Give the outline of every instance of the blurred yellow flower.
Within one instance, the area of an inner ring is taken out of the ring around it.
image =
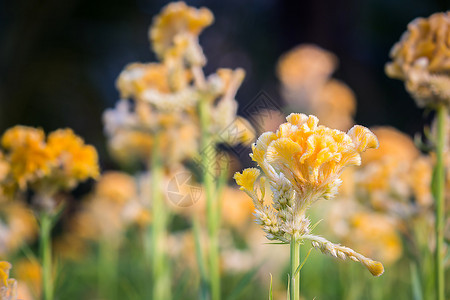
[[[10,168],[13,178],[22,189],[26,187],[27,184],[50,174],[51,170],[54,165],[53,157],[51,152],[46,145],[45,140],[45,135],[43,130],[24,126],[16,126],[9,129],[2,135],[2,145],[8,152],[7,156],[10,163]]]
[[[406,88],[415,99],[418,105],[422,107],[427,105],[445,102],[448,106],[450,99],[450,79],[448,76],[450,69],[450,46],[448,41],[448,37],[450,33],[450,12],[436,13],[427,18],[418,18],[409,23],[407,31],[403,34],[400,41],[395,44],[391,51],[390,56],[393,60],[386,65],[386,72],[388,76],[405,81]]]
[[[49,134],[47,145],[56,161],[56,167],[52,175],[57,177],[61,176],[60,180],[64,181],[68,187],[73,187],[79,181],[83,181],[89,178],[97,178],[99,175],[98,156],[94,147],[90,145],[85,145],[83,140],[70,129],[59,129]]]
[[[153,49],[160,59],[164,59],[166,55],[178,45],[185,43],[185,53],[183,53],[187,61],[191,63],[197,63],[204,64],[204,60],[203,53],[198,53],[198,48],[194,46],[198,45],[198,35],[202,32],[204,28],[212,24],[214,18],[212,14],[208,9],[204,8],[197,9],[192,7],[187,6],[184,2],[175,2],[169,4],[162,9],[161,13],[154,18],[153,23],[150,29],[149,34],[152,43]]]
[[[0,213],[3,217],[0,220],[0,255],[4,256],[13,254],[16,251],[25,243],[31,242],[37,237],[38,225],[33,213],[26,205],[19,201],[15,201],[13,202],[3,203],[0,207]]]
[[[17,283],[15,279],[9,278],[9,273],[12,267],[12,266],[9,262],[5,261],[0,261],[0,299],[5,300],[17,300]]]
[[[34,296],[35,299],[39,299],[41,294],[41,265],[36,261],[31,261],[27,259],[23,259],[16,263],[15,270],[16,277],[21,283],[25,283]]]

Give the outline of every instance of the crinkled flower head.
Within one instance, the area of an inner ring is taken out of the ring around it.
[[[378,276],[384,272],[381,264],[365,257],[349,248],[334,244],[322,238],[311,234],[310,222],[306,214],[307,208],[314,202],[320,199],[329,199],[334,197],[341,182],[340,175],[345,167],[355,165],[361,165],[361,153],[367,149],[378,147],[378,140],[370,130],[362,126],[356,125],[347,133],[317,124],[319,120],[314,115],[292,114],[287,117],[287,123],[282,123],[276,133],[268,132],[262,134],[252,148],[251,158],[257,162],[264,174],[259,181],[259,194],[257,190],[257,180],[260,174],[259,170],[252,168],[246,169],[241,173],[236,173],[234,177],[237,183],[252,199],[255,206],[255,213],[256,221],[266,233],[269,240],[278,240],[288,243],[304,240],[310,240],[313,246],[322,252],[342,259],[349,258],[366,266],[373,275]],[[268,179],[272,194],[272,205],[268,206],[264,201],[266,177]]]
[[[395,44],[390,53],[392,61],[386,65],[386,72],[388,76],[405,81],[407,90],[411,93],[421,107],[438,102],[444,102],[448,104],[450,100],[450,80],[448,76],[450,69],[450,12],[432,14],[429,18],[418,18],[414,20],[408,25],[408,29],[402,36],[401,40]]]
[[[287,123],[281,124],[277,132],[267,132],[261,135],[257,142],[252,147],[253,152],[252,159],[257,162],[269,179],[275,182],[282,175],[289,180],[300,199],[307,199],[309,195],[314,195],[318,198],[328,199],[334,196],[340,183],[339,175],[345,167],[353,165],[360,165],[361,161],[360,153],[370,148],[378,148],[378,141],[375,135],[368,129],[362,126],[356,125],[350,129],[348,133],[326,127],[318,124],[318,119],[312,115],[308,116],[303,114],[292,114],[287,117]]]
[[[187,62],[196,65],[202,65],[206,62],[202,51],[198,43],[198,35],[202,32],[205,27],[210,26],[214,19],[212,12],[205,8],[196,9],[196,8],[187,6],[184,2],[175,2],[167,5],[158,16],[155,17],[149,32],[150,38],[155,52],[160,59],[164,59],[168,56],[176,55],[181,52]]]

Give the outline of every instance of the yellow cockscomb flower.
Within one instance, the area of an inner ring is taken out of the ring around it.
[[[137,189],[135,181],[133,177],[125,173],[121,172],[109,171],[111,172],[106,172],[101,176],[96,185],[95,190],[96,195],[100,197],[109,199],[113,202],[120,203],[124,203],[129,199],[137,196]]]
[[[266,233],[268,239],[275,239],[289,243],[306,239],[311,241],[313,246],[321,251],[343,259],[348,257],[365,265],[375,276],[382,275],[382,265],[367,258],[348,248],[337,245],[310,233],[310,221],[306,215],[306,211],[310,205],[320,199],[330,199],[334,197],[341,182],[340,175],[345,167],[361,164],[361,153],[367,149],[378,147],[378,141],[375,135],[368,129],[362,126],[356,125],[346,133],[317,124],[319,121],[314,115],[292,114],[286,118],[288,122],[281,124],[277,132],[267,132],[261,135],[252,148],[251,158],[258,163],[265,176],[261,178],[260,187],[260,196],[252,183],[256,183],[256,177],[260,174],[254,169],[248,169],[234,176],[241,188],[254,200],[256,221]],[[272,193],[272,207],[265,205],[264,201],[266,176],[271,187]]]
[[[60,129],[49,134],[47,145],[56,161],[57,167],[54,172],[56,176],[62,175],[62,179],[67,182],[69,187],[73,187],[77,181],[83,181],[89,178],[97,178],[99,174],[98,157],[97,152],[93,146],[85,144],[82,138],[78,136],[70,129]]]
[[[153,23],[150,29],[149,34],[152,43],[153,49],[160,59],[164,59],[168,53],[181,44],[186,48],[183,55],[188,62],[192,64],[198,64],[202,65],[206,62],[198,42],[198,35],[202,32],[204,28],[212,24],[214,18],[212,14],[208,9],[204,8],[197,9],[192,7],[187,6],[184,2],[175,2],[169,4],[162,9],[161,13],[154,18]]]
[[[444,102],[448,105],[450,98],[450,79],[448,76],[450,69],[450,46],[448,37],[450,33],[450,12],[436,13],[427,18],[418,18],[409,23],[407,31],[403,34],[400,41],[393,46],[390,55],[393,61],[386,65],[386,72],[388,76],[405,81],[406,88],[415,99],[418,105],[422,107],[428,105]]]
[[[9,262],[5,261],[0,261],[0,299],[5,300],[17,300],[17,283],[15,279],[9,278],[9,273],[12,267],[12,266]]]
[[[20,188],[25,188],[28,183],[34,181],[47,175],[51,172],[53,165],[52,155],[45,143],[45,135],[43,130],[25,126],[16,126],[9,129],[2,135],[2,146],[7,150],[7,154],[13,179],[17,182]]]

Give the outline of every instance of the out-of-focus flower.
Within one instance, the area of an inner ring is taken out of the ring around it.
[[[337,59],[333,54],[314,45],[307,44],[298,46],[282,56],[279,60],[277,68],[278,76],[282,84],[282,93],[289,106],[298,110],[307,111],[319,117],[324,125],[343,130],[347,130],[354,124],[353,117],[355,112],[356,102],[354,94],[348,86],[341,82],[330,78],[331,74],[337,68]]]
[[[53,166],[54,166],[54,161],[50,149],[46,146],[44,130],[23,126],[16,126],[9,129],[2,135],[2,145],[8,152],[7,157],[10,163],[10,168],[13,178],[21,188],[25,188],[29,182],[33,182],[50,174]]]
[[[345,167],[361,164],[361,153],[367,149],[379,147],[376,136],[368,129],[362,126],[356,125],[347,133],[319,125],[317,117],[300,114],[292,114],[287,117],[288,122],[280,125],[279,129],[276,133],[268,132],[262,134],[252,148],[251,158],[257,162],[266,177],[261,177],[260,184],[260,196],[258,195],[255,184],[259,175],[259,171],[253,167],[235,175],[236,183],[254,200],[256,221],[266,233],[268,239],[286,242],[306,239],[311,241],[313,246],[321,251],[343,259],[347,257],[360,262],[367,267],[372,274],[378,276],[384,272],[381,263],[375,262],[359,254],[348,248],[333,244],[320,237],[311,234],[310,221],[306,215],[306,211],[310,205],[320,199],[330,199],[334,197],[341,182],[340,175]],[[264,202],[265,189],[263,184],[267,177],[273,194],[272,207],[266,206]]]
[[[5,300],[17,300],[17,282],[14,278],[9,278],[9,274],[12,267],[12,266],[9,262],[5,261],[1,261],[0,264],[0,299]]]
[[[87,180],[89,178],[97,178],[99,175],[98,156],[94,147],[90,145],[85,145],[83,140],[70,129],[59,129],[49,134],[48,137],[47,146],[55,160],[56,165],[51,175],[64,186],[68,188],[73,188],[78,182]]]
[[[49,194],[53,194],[60,190],[69,189],[73,188],[79,181],[83,181],[89,178],[94,178],[98,176],[98,159],[96,150],[91,146],[85,145],[83,140],[75,134],[69,129],[58,130],[50,133],[46,142],[44,131],[39,129],[23,126],[16,126],[7,130],[2,137],[2,145],[6,151],[5,159],[9,165],[8,169],[9,173],[4,180],[8,181],[8,185],[17,185],[22,191],[28,188],[32,188],[38,193]]]
[[[120,239],[122,234],[128,225],[140,223],[144,222],[148,222],[149,217],[145,207],[139,201],[137,187],[134,178],[124,173],[118,172],[108,172],[100,177],[94,192],[86,198],[80,212],[71,221],[69,230],[77,236],[87,240],[110,239]],[[147,219],[143,216],[147,214]]]
[[[246,228],[245,224],[253,218],[252,213],[254,209],[252,202],[245,196],[245,194],[234,188],[228,187],[224,189],[223,198],[221,202],[222,206],[222,218],[225,224],[228,224],[234,228],[238,229],[242,228]]]
[[[16,263],[15,270],[16,277],[18,281],[22,284],[23,283],[27,285],[29,292],[30,290],[35,299],[40,299],[41,291],[41,268],[40,264],[36,261],[32,261],[24,259]]]
[[[406,88],[416,101],[418,106],[422,107],[439,103],[444,103],[448,106],[450,99],[450,79],[448,75],[450,68],[450,46],[448,41],[448,37],[450,33],[450,12],[436,13],[427,18],[418,18],[409,23],[407,31],[403,34],[400,41],[396,43],[392,49],[390,55],[393,61],[386,65],[386,72],[388,76],[405,81]]]
[[[189,64],[198,65],[204,65],[206,60],[198,44],[198,37],[205,27],[210,26],[214,19],[212,14],[208,9],[204,8],[197,9],[192,7],[187,6],[184,2],[176,2],[168,4],[159,15],[155,17],[149,31],[149,35],[151,40],[153,49],[160,59],[164,59],[171,55],[177,54],[181,52],[182,56]]]
[[[326,82],[337,66],[337,59],[334,54],[317,46],[309,44],[305,44],[294,48],[280,57],[277,67],[277,72],[278,76],[284,85],[295,90],[298,86],[310,83],[314,85],[321,85]]]
[[[393,128],[387,127],[379,127],[373,129],[380,142],[380,147],[378,153],[369,152],[362,155],[364,163],[355,173],[356,190],[362,199],[369,199],[373,207],[378,210],[390,212],[398,216],[407,217],[417,213],[422,209],[428,207],[432,203],[432,199],[430,187],[431,183],[431,173],[432,167],[430,159],[420,155],[412,140],[408,136]],[[411,202],[413,195],[415,200]]]
[[[5,256],[13,253],[25,243],[33,241],[36,238],[38,226],[32,211],[19,201],[3,203],[0,209],[0,255]]]

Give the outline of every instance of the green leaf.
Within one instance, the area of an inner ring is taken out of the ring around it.
[[[309,256],[312,250],[312,248],[310,248],[308,252],[308,253],[303,261],[299,266],[295,272],[293,276],[295,277],[302,268]]]
[[[270,275],[270,284],[269,291],[269,295],[268,299],[271,300],[273,300],[273,289],[272,282],[273,280],[271,272]]]

